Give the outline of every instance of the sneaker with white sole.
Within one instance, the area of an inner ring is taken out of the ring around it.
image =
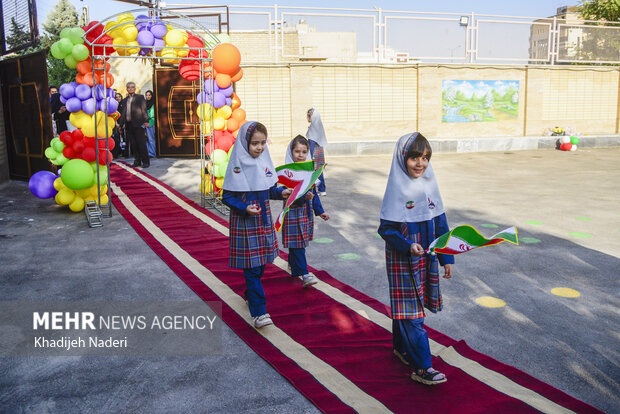
[[[422,383],[426,385],[434,385],[446,382],[447,380],[446,376],[442,373],[436,370],[432,368],[414,370],[411,375],[411,379],[418,382]]]
[[[326,192],[319,192],[318,195],[321,196],[326,196]]]
[[[307,274],[302,276],[303,286],[305,288],[315,284],[318,283],[318,279],[313,275],[311,274]]]
[[[267,313],[253,318],[254,325],[256,329],[258,329],[268,325],[273,324],[269,314]]]

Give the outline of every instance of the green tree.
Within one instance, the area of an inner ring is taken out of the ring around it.
[[[578,57],[582,60],[620,61],[620,25],[610,25],[606,22],[620,22],[620,0],[583,0],[580,5],[579,10],[582,16],[586,20],[598,20],[600,23],[586,23],[593,28],[583,28],[582,42],[577,49]],[[609,26],[604,27],[605,23]]]
[[[7,50],[15,49],[30,43],[31,39],[30,35],[26,29],[25,25],[17,22],[12,16],[9,30],[10,34],[7,36],[6,41],[8,47]]]
[[[59,0],[52,11],[48,15],[46,21],[42,26],[46,33],[42,38],[41,45],[45,48],[50,48],[52,44],[60,39],[60,32],[65,28],[74,27],[78,25],[78,18],[76,10],[72,3],[68,0]],[[48,68],[48,77],[50,85],[58,85],[73,81],[75,76],[75,70],[67,68],[63,60],[56,59],[48,52],[47,62]]]

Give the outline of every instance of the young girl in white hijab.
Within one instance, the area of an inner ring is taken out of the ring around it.
[[[423,326],[426,308],[434,313],[442,309],[442,300],[439,288],[439,264],[443,265],[445,270],[444,278],[450,278],[452,274],[453,255],[429,255],[424,252],[435,238],[449,231],[448,225],[440,193],[430,161],[432,150],[428,141],[419,132],[402,136],[396,145],[380,215],[381,220],[378,232],[386,243],[386,266],[390,289],[394,354],[404,363],[414,368],[411,378],[415,381],[430,385],[446,382],[446,376],[432,368],[428,336]]]
[[[329,220],[330,216],[324,210],[319,198],[316,194],[316,187],[313,187],[304,197],[297,200],[290,207],[289,211],[284,218],[282,229],[282,242],[284,247],[289,249],[288,261],[291,268],[291,276],[296,277],[301,276],[304,288],[316,284],[318,281],[316,277],[308,272],[305,249],[313,238],[314,216],[319,216],[324,220]],[[309,140],[298,134],[289,144],[285,158],[285,164],[307,161],[311,161]]]
[[[317,169],[321,166],[325,165],[325,147],[327,144],[326,136],[319,112],[316,109],[312,108],[307,111],[307,119],[310,124],[307,131],[306,136],[310,143],[310,153],[315,163],[315,168]],[[326,190],[324,174],[321,174],[319,178],[319,184],[317,189],[320,196],[326,196]]]
[[[245,295],[255,327],[259,328],[273,323],[266,309],[266,300],[261,281],[267,263],[272,263],[277,255],[278,247],[268,199],[285,199],[291,194],[292,190],[277,187],[277,175],[266,144],[267,131],[264,125],[256,122],[246,122],[239,130],[229,161],[223,185],[222,201],[230,207],[229,237],[230,241],[230,267],[243,269],[246,283]]]

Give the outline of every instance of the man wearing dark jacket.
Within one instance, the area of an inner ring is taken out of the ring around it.
[[[56,88],[52,86],[50,89],[51,96],[50,97],[50,104],[51,108],[52,116],[56,124],[56,130],[57,134],[67,130],[67,126],[66,122],[69,120],[70,112],[66,109],[65,105],[61,102],[60,97],[61,97]]]
[[[136,87],[134,82],[128,82],[126,86],[128,95],[121,103],[123,110],[119,119],[119,124],[125,131],[126,137],[130,143],[135,159],[132,167],[137,167],[141,165],[144,168],[150,167],[150,163],[147,150],[146,141],[147,140],[145,127],[149,126],[149,120],[146,107],[146,101],[143,95],[135,93]]]

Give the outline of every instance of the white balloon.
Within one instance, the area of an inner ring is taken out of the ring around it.
[[[564,137],[560,138],[561,143],[570,143],[570,137],[566,136],[562,136]]]
[[[571,151],[576,151],[577,149],[577,145],[573,144],[570,150]]]

